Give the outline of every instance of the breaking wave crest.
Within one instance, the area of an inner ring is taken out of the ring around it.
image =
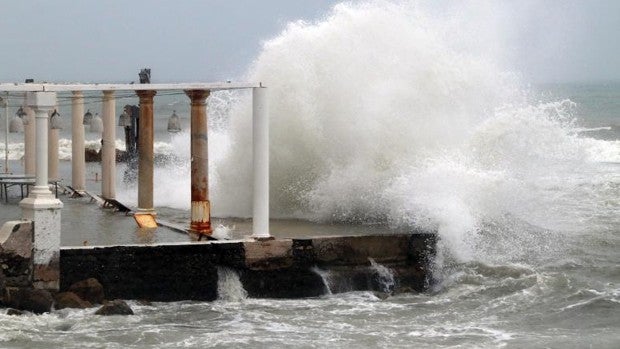
[[[580,230],[589,224],[589,215],[597,211],[610,213],[613,208],[603,204],[619,190],[605,187],[614,172],[599,171],[600,161],[619,161],[619,143],[586,138],[574,124],[575,105],[569,99],[546,103],[534,102],[517,78],[477,46],[469,48],[462,42],[473,42],[467,30],[455,31],[451,22],[437,20],[412,4],[377,1],[357,5],[340,4],[322,21],[315,23],[296,22],[288,25],[281,35],[267,42],[248,75],[248,80],[259,81],[269,87],[271,134],[271,178],[272,216],[357,223],[376,223],[438,230],[445,245],[458,260],[486,258],[480,233],[490,226],[500,226],[493,232],[504,231],[517,223],[541,230]],[[218,184],[214,198],[214,210],[218,215],[249,216],[251,211],[251,148],[250,105],[248,100],[239,103],[230,115],[227,154],[214,166]]]

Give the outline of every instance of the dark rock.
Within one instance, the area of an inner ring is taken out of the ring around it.
[[[94,313],[97,315],[134,315],[133,311],[125,301],[121,300],[113,300],[115,301],[110,301],[105,304]]]
[[[9,307],[6,314],[12,316],[19,316],[25,314],[21,311],[16,309],[10,308]]]
[[[51,311],[53,302],[53,298],[49,291],[45,290],[21,288],[16,291],[7,292],[8,296],[7,303],[10,307],[31,312],[36,314],[40,314]]]
[[[142,300],[137,300],[137,302],[139,305],[146,306],[151,306],[153,305],[151,301],[144,299],[140,299]]]
[[[100,162],[101,160],[101,153],[98,151],[93,149],[87,148],[85,150],[85,162]]]
[[[0,290],[4,290],[7,285],[6,280],[6,278],[4,273],[1,269],[0,271]]]
[[[378,291],[374,291],[376,292],[373,292],[376,297],[382,300],[386,300],[390,295],[389,293]]]
[[[73,292],[63,292],[57,294],[54,298],[56,303],[55,304],[55,308],[60,310],[66,308],[75,308],[82,309],[91,307],[93,305],[89,302],[83,300]]]
[[[85,280],[79,281],[73,284],[69,287],[68,291],[74,293],[83,300],[87,301],[94,304],[102,304],[104,299],[104,292],[103,287],[96,278],[90,278]]]

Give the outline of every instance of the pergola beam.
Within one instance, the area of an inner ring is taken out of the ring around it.
[[[239,89],[246,89],[260,87],[261,83],[214,82],[216,83],[191,83],[147,84],[100,84],[96,83],[92,84],[74,84],[70,83],[66,84],[52,83],[0,83],[0,91],[15,92],[58,92],[81,91],[127,91],[150,90],[156,91],[175,90],[207,90],[211,91]]]

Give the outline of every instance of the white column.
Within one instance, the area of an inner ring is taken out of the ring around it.
[[[103,91],[103,103],[102,107],[103,121],[102,159],[101,161],[102,171],[102,195],[104,199],[115,199],[116,166],[116,152],[115,141],[116,137],[115,114],[115,106],[114,91]]]
[[[36,170],[35,151],[35,118],[33,109],[26,105],[23,111],[27,114],[23,116],[25,117],[27,123],[24,128],[24,173],[30,175],[34,175]]]
[[[82,193],[85,189],[85,140],[83,120],[84,110],[84,100],[82,91],[73,91],[72,102],[72,186],[77,192]]]
[[[47,155],[49,119],[48,113],[56,103],[56,94],[52,92],[28,92],[27,97],[27,104],[35,110],[36,130],[36,179],[34,188],[30,192],[29,196],[20,202],[23,218],[34,222],[33,257],[33,287],[58,291],[60,274],[59,267],[61,208],[63,207],[62,203],[54,197],[48,186],[48,160]]]
[[[255,238],[270,238],[269,223],[269,121],[267,97],[267,88],[259,87],[261,88],[253,88],[253,190],[253,232],[252,236]]]
[[[4,99],[5,124],[5,164],[4,171],[5,173],[9,173],[9,159],[8,161],[9,153],[9,140],[8,142],[9,136],[9,119],[8,108],[9,92],[6,92],[6,95]],[[0,97],[0,100],[2,100],[2,97]]]
[[[48,146],[48,175],[50,179],[59,179],[58,165],[59,157],[59,130],[55,129],[49,128],[48,135],[49,139]],[[52,111],[57,110],[58,106],[56,105]]]

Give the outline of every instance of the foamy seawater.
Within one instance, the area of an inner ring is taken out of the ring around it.
[[[479,34],[502,32],[458,13],[439,18],[410,2],[374,1],[339,5],[317,23],[290,22],[281,34],[267,41],[243,80],[260,81],[269,88],[271,128],[271,217],[287,220],[286,228],[311,233],[313,222],[338,233],[367,229],[398,231],[423,228],[439,233],[439,251],[433,267],[434,284],[426,294],[399,294],[384,299],[370,292],[346,292],[346,281],[328,270],[317,270],[326,282],[326,296],[302,300],[247,299],[233,271],[220,270],[220,299],[212,303],[183,302],[142,305],[132,301],[136,316],[103,318],[92,315],[94,310],[63,310],[40,316],[9,317],[0,313],[1,346],[14,347],[304,347],[313,348],[336,347],[509,347],[616,348],[620,340],[620,83],[531,85],[503,63],[492,44],[480,39]],[[244,230],[251,212],[251,118],[249,93],[217,93],[209,97],[211,198],[214,216],[241,218],[236,222],[221,220],[223,233]],[[189,134],[187,130],[187,98],[182,95],[156,96],[156,151],[174,159],[155,169],[155,202],[162,217],[175,222],[186,222],[190,203]],[[153,242],[105,216],[100,223],[101,241],[129,238],[133,242]],[[72,216],[63,222],[63,244],[81,244],[85,220],[98,218],[97,210],[84,210],[86,217]],[[137,185],[122,182],[125,167],[118,167],[118,200],[135,206]],[[185,131],[172,136],[165,132],[165,121],[173,109],[184,118]],[[10,154],[16,167],[23,151],[18,135],[11,135]],[[97,164],[90,164],[87,184],[96,190]],[[19,214],[16,206],[2,204],[1,218]],[[60,149],[64,160],[71,156],[67,130]],[[390,272],[375,264],[389,292]],[[98,138],[90,134],[89,146],[98,147]],[[476,13],[476,5],[468,4],[468,13]],[[68,212],[78,212],[72,204]]]

